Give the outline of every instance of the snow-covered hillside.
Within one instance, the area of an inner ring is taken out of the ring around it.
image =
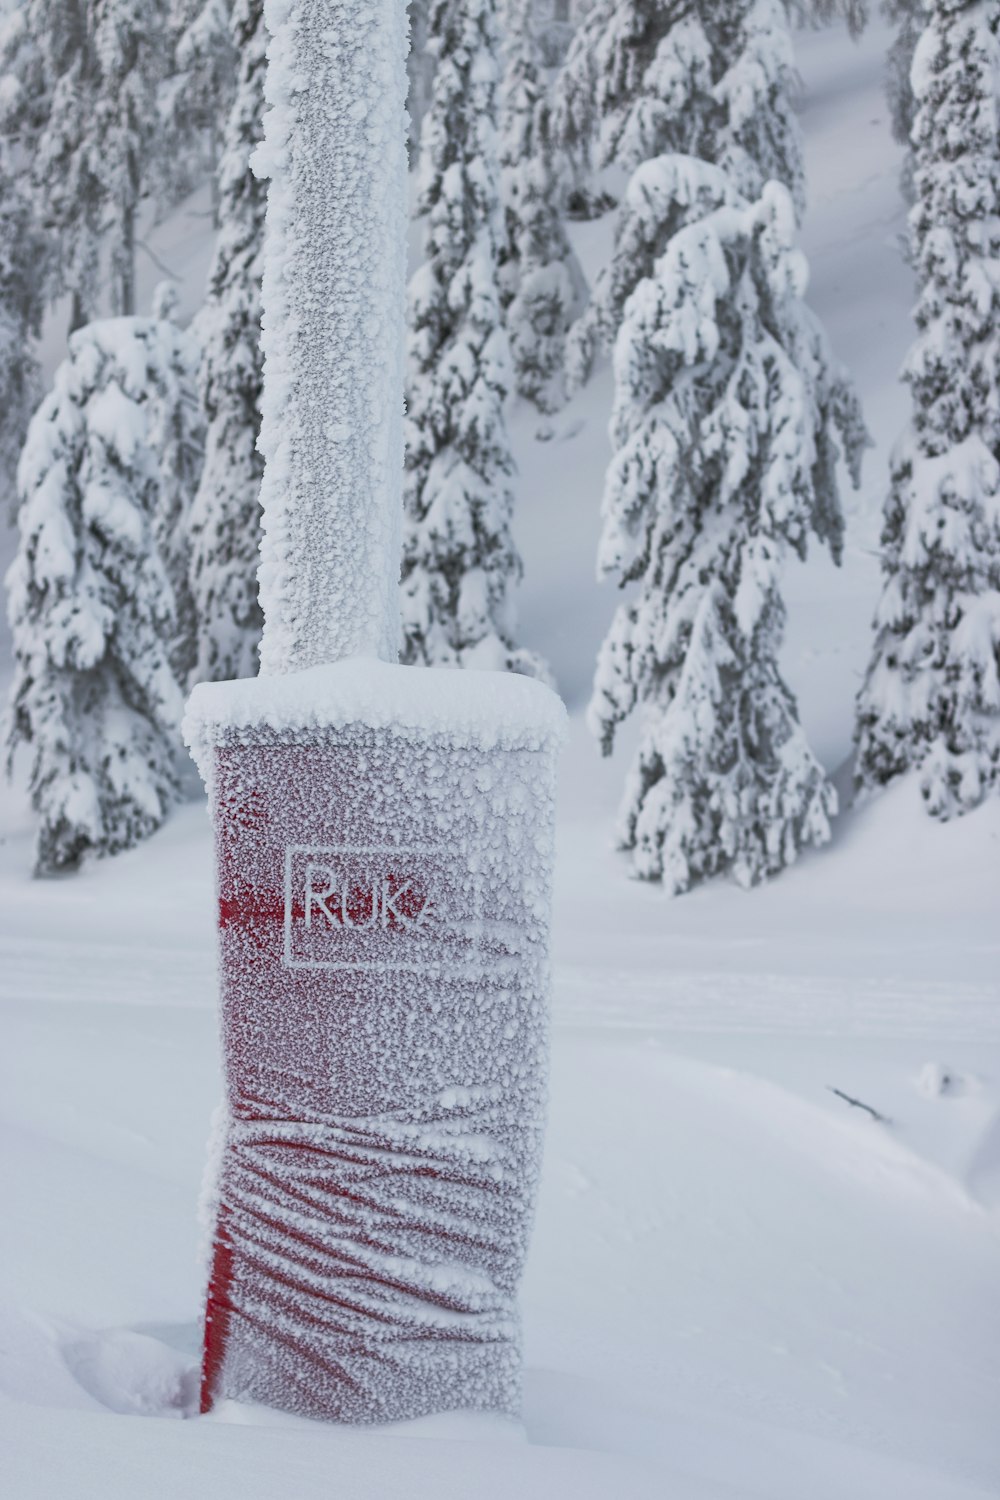
[[[31,818],[17,787],[0,802],[0,1118],[4,1134],[0,1178],[0,1414],[3,1490],[15,1500],[170,1500],[210,1493],[216,1500],[608,1498],[662,1500],[985,1500],[1000,1488],[1000,803],[945,826],[926,817],[911,783],[838,820],[831,846],[749,895],[723,881],[674,901],[629,879],[609,840],[629,746],[602,763],[579,717],[615,593],[593,580],[611,382],[606,368],[558,420],[551,440],[535,441],[538,419],[518,410],[511,425],[520,466],[517,530],[525,561],[521,639],[547,656],[574,716],[563,772],[558,833],[552,1103],[538,1221],[523,1294],[527,1366],[524,1426],[454,1415],[378,1432],[335,1429],[233,1405],[183,1423],[194,1407],[202,1282],[196,1210],[210,1116],[218,1096],[211,849],[203,804],[188,803],[141,849],[62,881],[31,881]],[[840,29],[798,36],[810,201],[804,241],[812,266],[811,300],[858,382],[876,443],[850,512],[845,563],[838,571],[821,555],[789,570],[787,667],[813,747],[844,785],[854,697],[867,655],[887,454],[907,411],[896,374],[910,337],[911,283],[897,244],[905,222],[881,81],[887,30],[875,24],[857,46]],[[160,258],[185,274],[183,310],[192,311],[208,257],[204,218],[179,216],[152,240]],[[592,270],[607,226],[582,226],[576,246]]]

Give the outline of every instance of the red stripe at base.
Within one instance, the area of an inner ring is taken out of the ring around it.
[[[220,1206],[216,1226],[211,1272],[207,1289],[200,1397],[200,1413],[205,1414],[212,1409],[224,1359],[232,1308],[230,1293],[233,1271],[233,1250],[231,1240],[225,1226],[226,1209]]]

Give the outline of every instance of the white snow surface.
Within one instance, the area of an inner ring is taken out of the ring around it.
[[[511,426],[521,468],[518,542],[524,554],[523,640],[546,653],[573,713],[557,825],[551,1099],[538,1211],[522,1295],[526,1380],[521,1423],[461,1413],[362,1433],[229,1402],[208,1418],[181,1421],[196,1405],[202,1275],[195,1215],[210,1119],[219,1096],[212,849],[203,804],[185,806],[142,848],[58,883],[31,882],[31,821],[20,786],[0,801],[0,1202],[0,1445],[4,1493],[16,1500],[165,1500],[210,1493],[214,1500],[384,1500],[604,1500],[986,1500],[1000,1492],[1000,987],[1000,804],[941,826],[925,815],[912,781],[835,820],[831,845],[752,893],[718,882],[674,901],[629,880],[609,841],[629,748],[602,764],[578,717],[615,596],[593,580],[612,384],[606,368],[538,443],[536,415],[516,412]],[[881,78],[889,30],[879,22],[856,47],[840,29],[796,36],[811,204],[803,233],[812,271],[810,300],[858,381],[877,445],[850,508],[843,569],[819,556],[787,573],[790,615],[784,664],[813,747],[840,784],[878,587],[876,548],[889,451],[908,409],[896,374],[911,340],[911,283],[897,251],[904,218]],[[151,242],[186,268],[208,264],[203,221],[182,216]],[[573,239],[589,274],[606,248],[606,225],[579,225]],[[878,1111],[882,1122],[830,1092],[833,1087]]]

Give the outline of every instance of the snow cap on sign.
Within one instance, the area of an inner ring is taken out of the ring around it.
[[[360,724],[376,730],[400,735],[440,735],[457,744],[482,748],[540,748],[560,745],[565,735],[566,710],[556,694],[536,680],[516,674],[485,671],[403,667],[368,658],[357,658],[281,676],[198,685],[190,697],[183,727],[185,739],[204,777],[210,770],[212,746],[223,740],[253,738],[255,731],[267,730],[293,736]]]

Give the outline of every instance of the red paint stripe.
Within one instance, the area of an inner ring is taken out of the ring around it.
[[[230,1295],[233,1276],[233,1247],[225,1222],[227,1214],[226,1208],[220,1205],[215,1232],[212,1267],[207,1291],[200,1396],[200,1412],[205,1415],[212,1409],[220,1380],[233,1308]]]
[[[218,921],[220,929],[235,927],[250,928],[257,925],[283,924],[285,919],[285,907],[283,894],[268,892],[260,892],[248,895],[235,896],[220,896],[218,906]],[[304,908],[301,902],[294,902],[291,914],[292,920],[301,920],[304,916]]]

